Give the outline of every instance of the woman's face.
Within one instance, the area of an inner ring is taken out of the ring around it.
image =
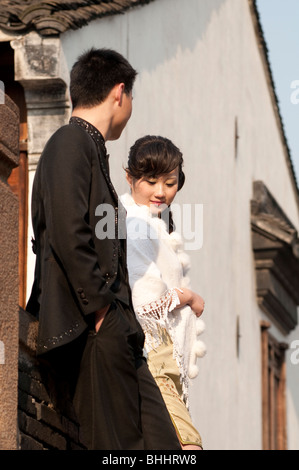
[[[178,167],[168,173],[154,178],[143,177],[143,178],[137,180],[133,178],[127,173],[127,179],[131,187],[132,192],[132,196],[136,204],[149,206],[152,213],[159,213],[166,209],[172,202],[178,190],[179,176],[179,169]]]

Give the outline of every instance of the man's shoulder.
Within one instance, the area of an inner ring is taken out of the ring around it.
[[[42,154],[46,155],[50,154],[52,161],[53,159],[53,155],[57,155],[58,159],[62,151],[65,156],[69,153],[85,153],[96,152],[96,148],[92,138],[88,134],[84,129],[76,125],[72,124],[65,124],[56,130],[49,139],[46,144]]]
[[[50,143],[52,141],[70,139],[71,141],[75,140],[76,142],[78,141],[82,141],[90,142],[90,139],[87,132],[82,128],[76,125],[68,123],[56,130],[49,140]]]
[[[46,144],[41,155],[40,164],[46,167],[56,165],[67,165],[70,159],[73,163],[76,159],[80,160],[83,156],[88,159],[92,157],[93,154],[97,156],[97,150],[95,144],[86,131],[78,126],[71,124],[65,124],[56,130],[49,139]]]

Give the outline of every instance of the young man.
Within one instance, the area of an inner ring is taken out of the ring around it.
[[[51,364],[56,376],[74,380],[72,398],[82,434],[82,439],[88,449],[122,450],[139,449],[180,449],[176,434],[163,400],[142,356],[144,336],[133,311],[127,273],[125,240],[117,237],[119,223],[118,198],[110,179],[105,141],[119,138],[132,112],[132,91],[136,73],[127,60],[115,51],[103,49],[92,49],[81,56],[72,68],[70,90],[73,107],[73,113],[69,124],[59,129],[49,140],[40,159],[34,181],[32,199],[32,219],[35,239],[33,243],[36,259],[35,280],[27,310],[39,316],[38,355]],[[103,203],[114,208],[115,238],[96,237],[95,228],[99,218],[97,209]]]

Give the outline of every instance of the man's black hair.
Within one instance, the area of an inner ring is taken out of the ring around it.
[[[137,73],[125,58],[119,53],[110,49],[98,49],[92,48],[80,56],[72,68],[70,76],[70,92],[73,108],[79,107],[90,108],[104,101],[114,86],[120,83],[124,83],[125,87],[124,91],[128,95],[132,90]]]

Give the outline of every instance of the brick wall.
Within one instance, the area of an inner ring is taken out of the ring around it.
[[[78,427],[70,404],[66,407],[66,411],[63,415],[54,410],[54,406],[45,387],[41,363],[40,365],[35,356],[36,340],[37,328],[38,324],[37,320],[24,310],[20,309],[20,331],[19,368],[18,405],[19,445],[19,450],[74,450],[85,449],[80,443]]]

